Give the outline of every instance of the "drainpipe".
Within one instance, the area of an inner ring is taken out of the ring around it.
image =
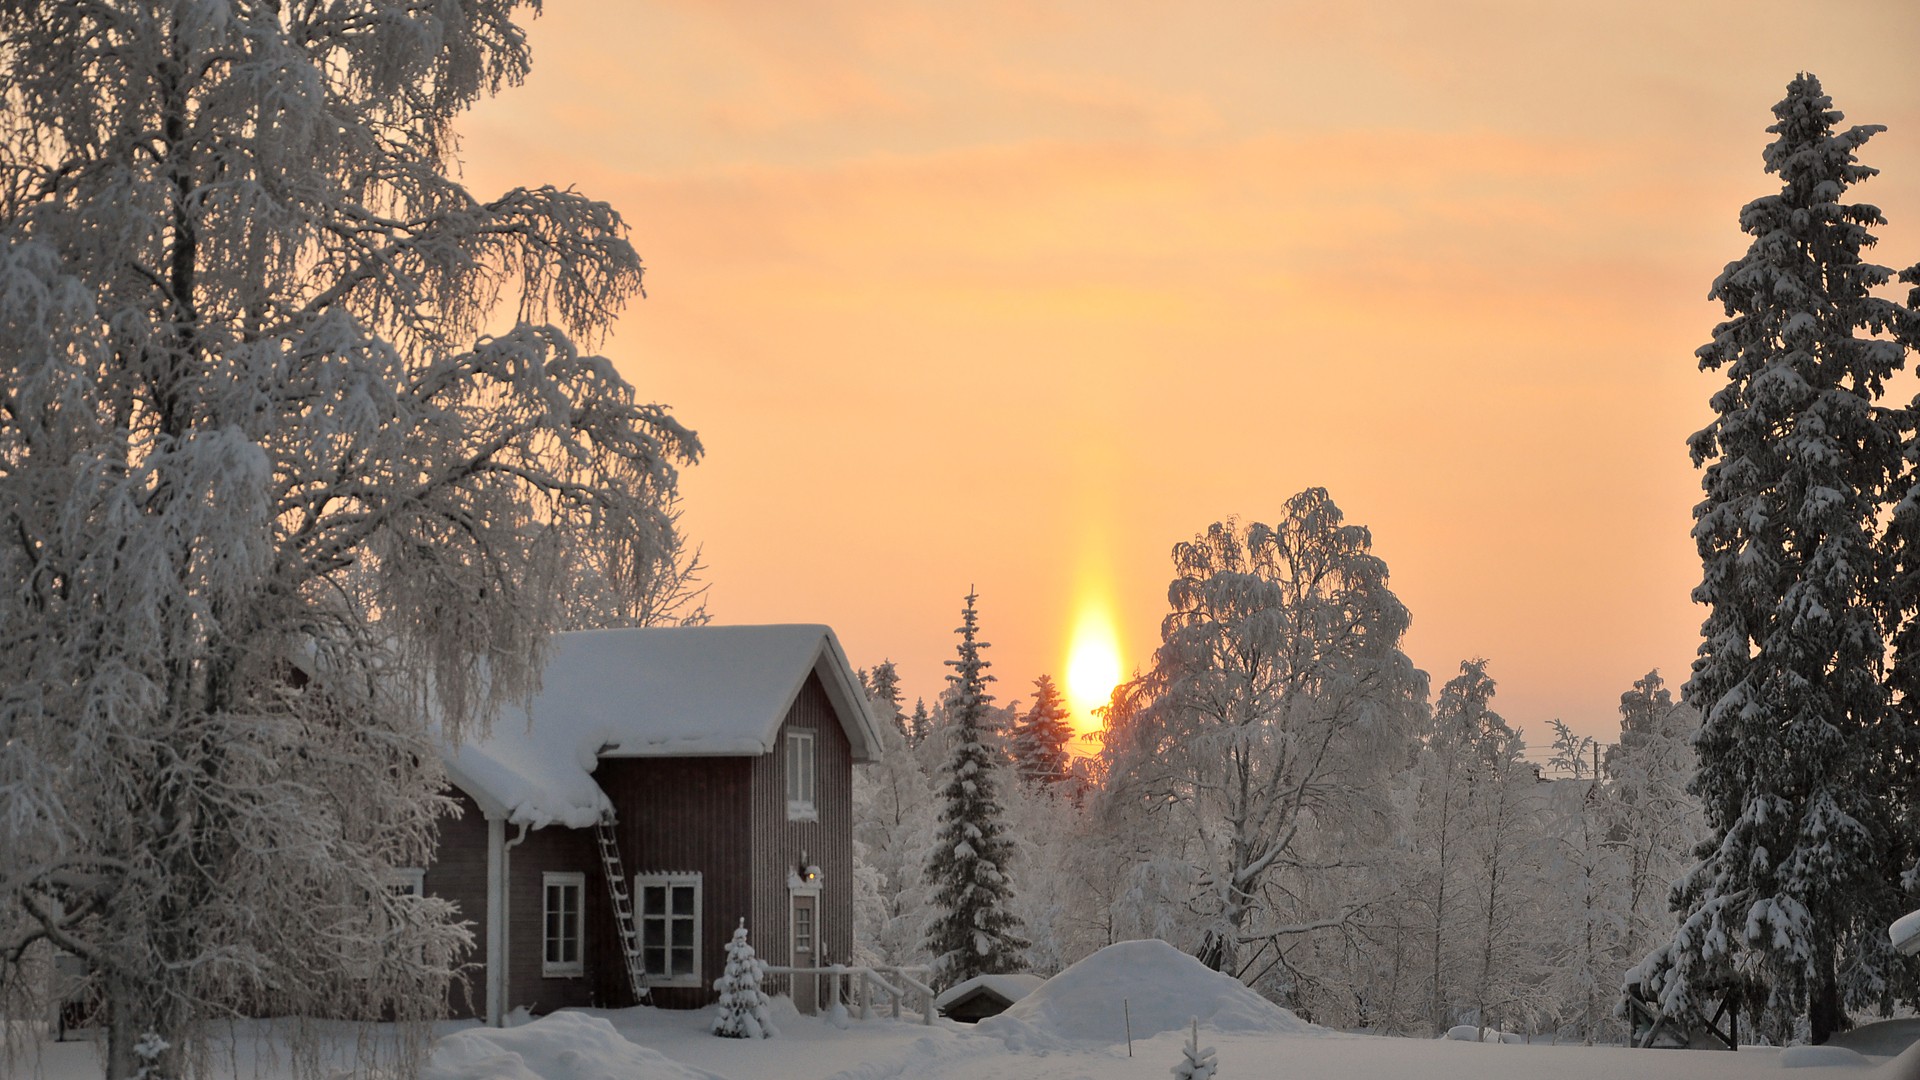
[[[525,841],[529,826],[521,822],[517,837],[509,841],[505,839],[506,821],[502,818],[489,819],[488,902],[486,996],[486,1024],[491,1027],[503,1027],[507,1011],[509,954],[509,850]]]

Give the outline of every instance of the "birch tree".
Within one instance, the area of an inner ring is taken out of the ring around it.
[[[1310,489],[1290,499],[1277,525],[1218,523],[1172,552],[1176,570],[1160,644],[1138,690],[1148,703],[1109,778],[1121,801],[1172,808],[1158,818],[1192,826],[1184,848],[1194,870],[1195,906],[1204,923],[1198,955],[1214,969],[1246,977],[1255,951],[1281,948],[1283,937],[1344,924],[1352,909],[1304,911],[1276,883],[1283,872],[1332,873],[1346,862],[1336,838],[1344,831],[1356,842],[1388,831],[1387,778],[1407,761],[1425,693],[1424,677],[1399,648],[1410,616],[1387,585],[1387,565],[1372,552],[1369,530],[1348,523],[1324,489]]]
[[[615,583],[642,581],[672,536],[665,504],[698,443],[662,408],[640,402],[607,360],[585,353],[640,286],[641,265],[614,210],[571,191],[520,188],[483,201],[451,179],[454,119],[473,102],[523,78],[530,62],[516,2],[283,4],[106,1],[0,5],[0,560],[0,962],[6,992],[26,995],[28,962],[50,944],[83,957],[107,1013],[109,1080],[205,1075],[208,1023],[243,1012],[421,1020],[437,1013],[466,935],[445,903],[395,894],[390,869],[425,864],[444,801],[429,715],[449,738],[531,691],[576,558],[616,568]],[[412,1066],[425,1028],[413,1025],[399,1065]]]

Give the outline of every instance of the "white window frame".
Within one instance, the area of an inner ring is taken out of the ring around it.
[[[542,976],[553,978],[581,977],[584,973],[585,876],[583,872],[549,872],[542,873],[541,939],[542,943]],[[563,936],[555,937],[552,933],[554,914],[550,901],[555,888],[574,891],[572,938],[574,961],[552,961],[552,944],[566,942],[564,922],[561,928]]]
[[[698,872],[656,872],[635,874],[633,895],[635,928],[648,985],[671,987],[706,987],[702,972],[704,951],[703,920],[704,891],[702,874]],[[688,886],[693,890],[692,915],[692,972],[672,977],[672,931],[675,921],[684,921],[685,917],[672,915],[672,889]],[[656,972],[648,966],[647,924],[655,918],[664,924],[663,938],[666,951],[666,972]],[[649,886],[666,888],[667,912],[659,916],[648,915],[645,889]]]
[[[788,821],[818,821],[817,786],[817,738],[812,730],[789,730],[786,734],[786,784]]]
[[[386,882],[389,888],[400,895],[422,898],[426,895],[424,889],[424,868],[410,867],[406,868],[391,868],[386,873]]]

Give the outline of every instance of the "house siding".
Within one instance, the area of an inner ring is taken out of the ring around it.
[[[824,962],[850,963],[853,943],[852,748],[816,672],[810,673],[781,724],[773,753],[749,757],[609,758],[600,761],[593,778],[614,803],[619,844],[630,887],[633,874],[687,872],[701,873],[700,987],[653,987],[649,1003],[662,1008],[699,1008],[715,1000],[712,983],[724,970],[725,944],[744,915],[757,953],[772,965],[791,963],[788,878],[805,862],[820,867],[819,934]],[[524,841],[508,848],[506,1006],[542,1014],[572,1006],[622,1007],[633,1003],[594,831],[551,826],[526,832]],[[488,824],[473,799],[461,791],[454,796],[464,812],[441,822],[438,856],[424,878],[428,893],[454,901],[474,935],[467,986],[452,993],[448,1013],[459,1018],[485,1016]],[[542,975],[544,872],[576,871],[584,875],[583,974],[551,979]],[[817,821],[787,820],[785,733],[795,727],[815,732]],[[772,990],[791,992],[782,980]],[[509,844],[520,831],[509,825]]]
[[[423,888],[430,895],[451,901],[457,911],[456,921],[464,922],[472,937],[472,945],[462,958],[464,979],[456,979],[448,989],[447,1014],[455,1018],[485,1017],[485,969],[488,961],[486,936],[488,823],[478,805],[465,793],[454,789],[450,796],[458,806],[457,815],[444,816],[438,823],[438,840],[434,860],[424,869]]]
[[[523,1007],[540,1016],[562,1008],[602,1005],[596,993],[595,966],[609,946],[605,929],[612,924],[592,831],[555,827],[528,831],[525,841],[508,849],[508,952],[511,957],[506,979],[508,1008]],[[548,977],[541,974],[544,949],[543,874],[554,871],[584,874],[582,950],[584,972],[580,976]]]
[[[820,867],[819,929],[823,963],[851,963],[853,935],[853,875],[851,791],[852,749],[816,672],[808,677],[781,726],[774,752],[752,760],[752,779],[754,896],[751,926],[758,954],[774,965],[791,964],[788,878],[805,862]],[[815,732],[817,822],[787,820],[785,733],[794,727]],[[779,991],[791,992],[783,980],[775,980]]]
[[[628,877],[653,873],[697,872],[701,874],[700,987],[651,987],[649,1003],[662,1008],[699,1008],[716,999],[711,984],[724,970],[725,944],[740,919],[751,915],[749,785],[754,757],[613,758],[602,761],[594,777],[615,804],[622,857]],[[601,953],[600,994],[602,1000],[627,1005],[631,1000],[610,907],[603,924],[611,942]],[[593,880],[604,901],[605,877],[596,866]]]

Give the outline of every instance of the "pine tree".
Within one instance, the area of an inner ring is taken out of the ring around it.
[[[969,592],[964,610],[957,659],[945,662],[952,668],[945,705],[953,717],[947,731],[949,754],[942,775],[942,806],[938,834],[925,871],[938,912],[927,931],[928,950],[934,957],[936,982],[948,985],[982,974],[1017,971],[1027,942],[1020,937],[1021,924],[1011,909],[1011,884],[1007,874],[1014,853],[996,793],[1000,753],[988,728],[993,712],[986,671],[991,664],[980,655],[987,643],[978,641],[977,594]]]
[[[1050,676],[1043,674],[1035,680],[1036,698],[1032,706],[1015,724],[1010,746],[1011,756],[1020,779],[1029,783],[1049,787],[1067,778],[1070,772],[1070,754],[1068,747],[1075,735],[1073,727],[1067,720],[1069,713],[1062,696]]]
[[[766,966],[749,943],[746,922],[742,917],[727,946],[725,972],[713,985],[718,995],[718,1013],[711,1028],[716,1035],[732,1038],[768,1038],[778,1033],[770,1021],[770,1001],[761,988]]]
[[[1849,187],[1875,174],[1854,157],[1878,126],[1835,127],[1842,118],[1813,76],[1802,74],[1775,108],[1764,164],[1783,186],[1741,210],[1741,228],[1754,238],[1744,257],[1728,264],[1711,289],[1729,317],[1697,353],[1702,369],[1726,372],[1728,383],[1711,397],[1715,419],[1689,440],[1693,462],[1706,468],[1694,533],[1704,572],[1693,598],[1710,609],[1684,699],[1702,712],[1697,780],[1710,832],[1676,894],[1680,926],[1645,971],[1669,1014],[1735,990],[1780,1033],[1794,1017],[1807,1016],[1816,1044],[1847,1025],[1846,1008],[1876,1004],[1900,977],[1890,962],[1884,927],[1895,914],[1897,885],[1882,869],[1882,849],[1889,844],[1889,794],[1872,785],[1893,727],[1883,680],[1883,558],[1875,537],[1900,460],[1899,431],[1874,401],[1903,361],[1907,310],[1870,292],[1892,274],[1860,257],[1884,220],[1875,206],[1839,201]]]

